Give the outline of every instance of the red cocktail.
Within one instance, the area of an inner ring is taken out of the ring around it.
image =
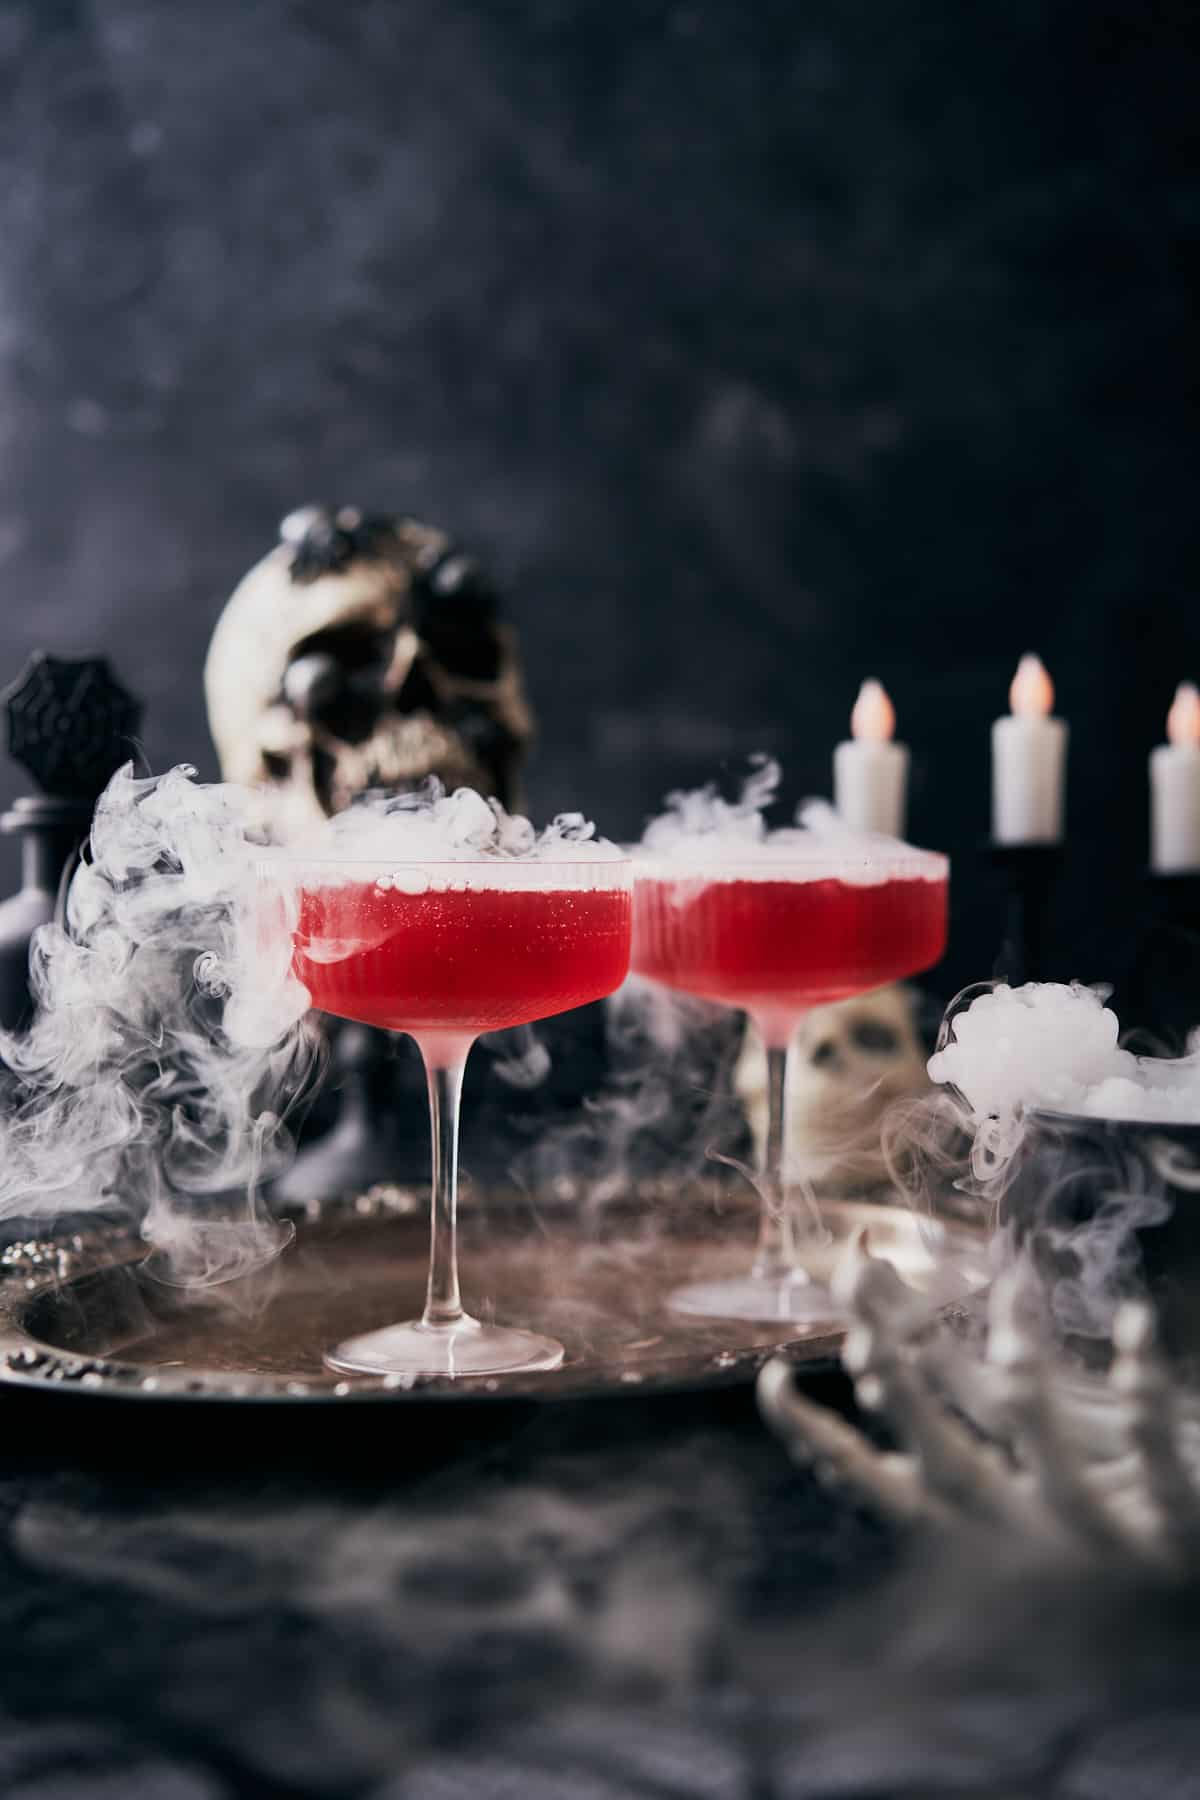
[[[296,972],[321,1011],[413,1035],[438,1058],[457,1054],[479,1034],[506,1029],[580,1006],[614,991],[628,971],[632,907],[628,889],[453,887],[404,890],[387,878],[301,888],[294,931]]]
[[[784,1179],[784,1102],[789,1044],[801,1015],[812,1006],[843,999],[929,967],[940,958],[945,945],[948,866],[944,858],[883,840],[820,841],[800,851],[793,832],[789,848],[775,851],[769,838],[726,866],[698,866],[691,845],[675,856],[645,857],[636,871],[633,967],[636,973],[695,996],[746,1010],[755,1022],[767,1053],[769,1118],[762,1182],[764,1204],[757,1257],[749,1278],[686,1288],[673,1297],[678,1309],[712,1315],[777,1319],[829,1314],[829,1301],[812,1293],[812,1284],[796,1257]]]
[[[867,885],[832,879],[683,879],[638,878],[633,966],[638,973],[694,995],[749,1011],[768,1042],[785,1047],[802,1012],[867,990],[929,966],[943,953],[946,931],[946,881],[896,876]]]
[[[477,1035],[527,1023],[603,998],[621,984],[628,970],[632,919],[630,864],[597,845],[595,861],[504,858],[478,862],[343,864],[284,859],[270,866],[277,883],[282,873],[297,973],[316,1007],[341,1017],[410,1034],[421,1049],[428,1077],[433,1145],[433,1202],[430,1272],[425,1312],[420,1320],[384,1328],[344,1343],[325,1358],[335,1370],[382,1374],[491,1374],[557,1367],[563,1356],[561,1344],[525,1331],[480,1323],[464,1313],[459,1296],[455,1224],[459,1101],[466,1058]]]

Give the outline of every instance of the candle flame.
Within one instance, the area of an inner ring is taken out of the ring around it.
[[[1171,745],[1200,745],[1200,690],[1193,682],[1180,683],[1167,716],[1167,736]]]
[[[892,738],[895,730],[895,713],[893,705],[883,685],[874,678],[864,681],[851,714],[850,724],[852,737],[857,741],[886,742]]]
[[[1031,652],[1021,657],[1010,688],[1010,707],[1013,714],[1024,717],[1045,717],[1050,715],[1054,700],[1054,689],[1052,681],[1039,657]]]

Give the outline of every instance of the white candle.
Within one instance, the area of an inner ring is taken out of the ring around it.
[[[836,745],[834,756],[834,807],[845,823],[855,829],[900,838],[904,835],[909,754],[905,746],[891,741],[895,726],[895,711],[884,687],[874,678],[864,681],[851,715],[852,739]]]
[[[1178,686],[1167,720],[1168,743],[1155,748],[1150,755],[1151,795],[1151,867],[1158,873],[1174,873],[1200,870],[1200,690],[1189,681]]]
[[[1012,845],[1059,842],[1063,829],[1065,758],[1068,734],[1066,722],[1050,716],[1055,692],[1049,676],[1037,655],[1023,655],[1010,689],[1011,715],[996,720],[992,727],[993,838],[998,844]]]

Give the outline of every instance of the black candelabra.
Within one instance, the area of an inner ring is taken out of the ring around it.
[[[1030,843],[1026,844],[992,844],[987,855],[1003,884],[1005,899],[1005,930],[993,971],[996,977],[1013,985],[1053,978],[1049,929],[1053,894],[1062,861],[1061,847],[1056,843]]]
[[[1115,954],[1106,973],[1114,982],[1113,1002],[1126,1040],[1136,1050],[1159,1055],[1182,1054],[1193,1031],[1200,1027],[1200,870],[1166,873],[1151,870],[1145,875],[1143,904],[1124,935],[1124,948]],[[1059,844],[990,845],[986,854],[1003,892],[1004,928],[992,973],[1012,985],[1086,975],[1086,971],[1060,963],[1052,931],[1055,890],[1065,859]]]
[[[1186,1048],[1190,1034],[1200,1027],[1200,870],[1166,873],[1151,871],[1146,878],[1144,907],[1117,989],[1116,1002],[1123,1027],[1133,1036],[1131,1047],[1156,1054],[1180,1055]]]

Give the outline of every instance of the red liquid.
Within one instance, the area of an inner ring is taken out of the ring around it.
[[[771,1041],[785,1044],[800,1014],[815,1005],[842,999],[931,966],[943,954],[946,937],[946,881],[906,878],[860,886],[835,880],[709,880],[703,877],[639,878],[636,884],[633,968],[639,974],[688,993],[750,1011]]]
[[[532,1021],[599,999],[619,987],[628,969],[632,906],[628,890],[455,888],[414,893],[380,889],[372,878],[302,890],[295,932],[295,969],[317,1008],[352,1020],[418,1035],[450,1034],[465,1039]]]

